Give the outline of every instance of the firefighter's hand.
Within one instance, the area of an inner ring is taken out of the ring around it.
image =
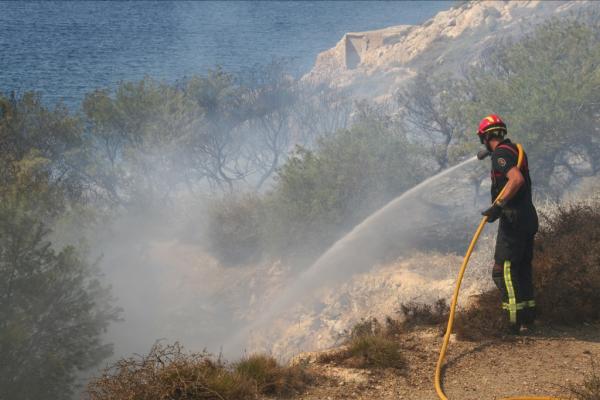
[[[502,208],[501,206],[497,204],[493,204],[493,205],[481,213],[483,216],[487,216],[488,218],[487,222],[491,223],[496,221],[502,214]]]

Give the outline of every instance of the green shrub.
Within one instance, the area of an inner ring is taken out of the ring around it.
[[[388,201],[421,180],[428,173],[419,164],[420,158],[417,150],[396,127],[381,116],[367,115],[350,129],[340,131],[332,136],[320,141],[314,151],[298,147],[278,173],[276,183],[269,197],[269,222],[266,239],[271,245],[271,253],[281,255],[319,254],[333,243],[341,235]]]
[[[112,345],[103,342],[103,335],[110,323],[119,320],[120,309],[116,308],[108,287],[101,281],[97,266],[87,262],[82,250],[71,246],[60,247],[50,241],[51,228],[26,207],[30,204],[20,204],[18,196],[0,196],[0,360],[0,399],[22,400],[45,398],[67,400],[72,398],[77,377],[84,371],[97,365],[112,354]]]
[[[423,178],[427,173],[420,163],[421,159],[416,147],[410,144],[402,132],[385,118],[366,111],[361,120],[350,129],[339,131],[330,137],[321,140],[313,150],[298,146],[278,172],[272,190],[264,195],[244,195],[221,199],[215,203],[210,212],[209,224],[210,248],[219,259],[229,264],[235,264],[251,261],[263,255],[306,264],[359,222],[382,205]]]

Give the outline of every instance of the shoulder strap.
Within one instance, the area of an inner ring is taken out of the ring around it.
[[[511,146],[507,144],[501,144],[496,147],[498,148],[504,148],[509,150],[514,153],[514,154],[518,156],[518,151],[516,150]]]
[[[518,168],[528,170],[528,168],[526,160],[523,153],[524,153],[520,144],[516,144],[517,150],[516,150],[511,146],[508,144],[501,144],[496,147],[499,148],[504,148],[509,150],[516,155],[518,160],[517,165]]]

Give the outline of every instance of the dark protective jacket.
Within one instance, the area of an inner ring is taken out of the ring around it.
[[[538,218],[537,213],[532,201],[532,185],[529,172],[527,155],[525,153],[521,167],[521,172],[525,180],[524,184],[515,195],[505,204],[500,221],[500,229],[518,236],[525,237],[533,235],[537,232],[538,226]],[[518,147],[508,139],[504,139],[495,149],[492,154],[492,167],[491,176],[492,180],[491,195],[493,202],[504,187],[508,180],[506,175],[508,171],[517,165],[518,159]]]
[[[515,195],[503,206],[498,231],[494,256],[495,263],[492,273],[493,280],[501,292],[503,300],[502,307],[507,310],[512,329],[516,333],[522,323],[529,324],[535,319],[535,306],[532,267],[534,236],[538,228],[538,217],[532,201],[532,186],[528,166],[528,160],[525,153],[520,170],[525,180],[524,184]],[[492,153],[492,184],[491,193],[493,201],[504,187],[508,180],[506,174],[518,164],[518,147],[508,140],[504,140]]]

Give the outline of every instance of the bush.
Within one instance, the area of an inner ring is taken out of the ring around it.
[[[449,314],[449,307],[444,299],[440,299],[433,304],[412,302],[400,305],[400,313],[402,317],[402,325],[405,329],[417,326],[434,326],[443,324],[447,321]],[[391,325],[389,321],[387,325]]]
[[[343,234],[348,231],[372,212],[403,191],[411,187],[427,174],[419,165],[420,159],[417,149],[410,144],[403,133],[396,130],[394,125],[382,117],[367,113],[359,122],[349,129],[339,131],[330,137],[320,141],[314,151],[298,147],[278,173],[275,186],[269,197],[269,222],[266,241],[271,245],[271,254],[293,256],[309,254],[318,255]]]
[[[86,389],[90,400],[120,400],[124,399],[149,400],[168,400],[172,399],[187,400],[235,400],[256,399],[259,394],[287,395],[300,391],[313,380],[311,376],[299,367],[280,367],[273,358],[260,355],[252,356],[233,365],[229,365],[222,360],[204,352],[199,354],[185,353],[179,343],[167,346],[155,345],[147,356],[120,360],[113,366],[104,371],[101,377],[91,381]]]
[[[352,327],[347,338],[351,339],[369,336],[376,335],[383,336],[387,336],[388,332],[379,322],[376,318],[372,318],[368,319],[363,319]]]
[[[541,320],[555,323],[570,324],[600,320],[600,257],[600,212],[598,208],[600,201],[589,203],[575,203],[565,206],[560,206],[550,215],[543,215],[545,222],[544,226],[537,235],[534,260],[534,281],[536,289],[536,302]]]
[[[537,311],[540,320],[545,323],[568,324],[576,324],[600,320],[600,250],[600,213],[597,200],[591,203],[575,203],[559,207],[550,214],[542,214],[544,222],[536,238],[533,264]],[[457,316],[456,332],[463,338],[476,339],[501,334],[507,324],[505,312],[500,308],[501,300],[498,289],[493,289],[478,296],[470,307],[460,312]]]
[[[397,321],[388,318],[385,328],[374,318],[372,319],[362,320],[351,329],[343,349],[339,351],[328,353],[324,353],[319,357],[318,361],[322,363],[340,363],[348,367],[355,368],[376,369],[391,368],[403,371],[406,367],[406,362],[402,354],[400,343],[393,338],[395,332],[392,328]]]
[[[400,344],[396,341],[387,337],[378,335],[369,335],[354,338],[349,341],[346,353],[347,360],[346,365],[358,368],[392,368],[400,370],[406,368],[406,363],[401,351]]]
[[[167,346],[155,345],[147,356],[119,360],[113,367],[104,371],[101,377],[89,383],[87,391],[91,400],[115,400],[127,398],[132,399],[159,400],[175,398],[182,399],[207,399],[211,400],[234,399],[253,399],[256,393],[255,385],[253,381],[236,373],[229,371],[220,359],[215,360],[208,354],[185,354],[178,343]]]
[[[255,381],[257,385],[258,392],[268,395],[281,396],[288,397],[302,392],[315,379],[305,369],[299,366],[285,367],[280,366],[274,358],[269,356],[257,354],[248,357],[238,362],[235,366],[235,371],[242,376],[246,377]]]
[[[483,293],[477,296],[472,304],[465,309],[457,311],[454,331],[459,339],[464,340],[481,340],[501,336],[506,332],[509,326],[506,313],[501,307],[502,301],[500,291],[494,288]]]
[[[262,236],[264,220],[264,209],[263,202],[255,193],[235,196],[231,195],[212,202],[208,210],[208,239],[209,251],[225,265],[247,264],[258,260],[262,254]]]

